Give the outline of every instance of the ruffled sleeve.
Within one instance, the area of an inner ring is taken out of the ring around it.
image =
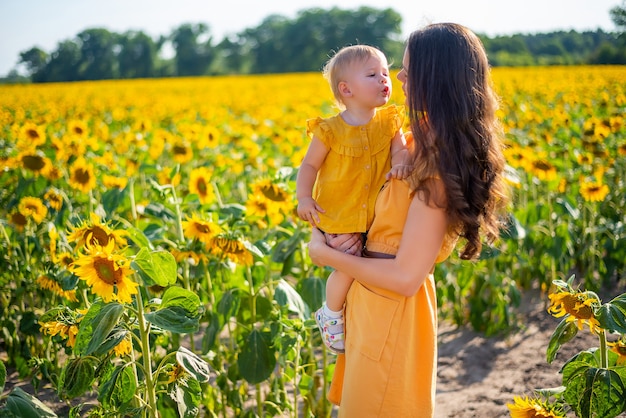
[[[383,112],[382,117],[387,123],[384,124],[388,131],[384,132],[385,136],[389,137],[393,137],[398,130],[403,126],[405,115],[403,106],[391,105],[379,110]]]
[[[306,120],[306,129],[307,135],[311,137],[314,136],[318,138],[329,150],[334,142],[334,136],[331,128],[327,120],[320,117]]]

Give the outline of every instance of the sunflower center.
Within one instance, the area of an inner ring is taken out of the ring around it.
[[[98,226],[93,226],[84,232],[83,237],[87,240],[91,234],[91,239],[90,244],[93,245],[97,244],[103,246],[107,246],[110,238],[107,232]]]
[[[26,132],[26,136],[30,139],[34,140],[39,138],[40,137],[38,131],[35,129],[28,129]]]
[[[197,189],[200,195],[205,196],[207,193],[207,185],[204,179],[200,178],[196,183]]]
[[[45,165],[45,161],[41,157],[32,155],[27,155],[22,158],[22,162],[23,162],[25,168],[35,171],[38,171],[42,169]]]
[[[545,161],[536,161],[534,164],[535,168],[539,170],[545,171],[549,171],[552,169],[552,165],[549,163]]]
[[[116,285],[121,282],[122,275],[122,271],[120,269],[116,269],[116,266],[114,262],[106,258],[95,258],[93,262],[94,268],[100,280],[110,285]]]
[[[75,180],[79,183],[85,185],[83,184],[88,184],[91,178],[89,171],[82,168],[77,168],[74,174],[74,176]]]
[[[575,316],[580,319],[589,319],[594,317],[593,312],[593,310],[589,306],[581,304],[577,304],[579,305],[575,308],[573,312],[571,312],[573,316]]]
[[[285,195],[280,188],[272,184],[261,188],[261,193],[265,196],[270,200],[279,202],[285,200]]]
[[[187,153],[187,149],[185,146],[177,145],[173,147],[173,150],[174,154],[179,155],[184,155]]]
[[[211,232],[211,227],[210,229],[209,225],[198,223],[195,224],[195,229],[199,232],[203,234],[207,234]]]

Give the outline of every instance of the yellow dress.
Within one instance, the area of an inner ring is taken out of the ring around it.
[[[346,327],[345,354],[338,355],[328,399],[339,406],[339,416],[348,418],[385,417],[412,417],[427,418],[433,416],[434,407],[437,352],[436,340],[437,318],[437,305],[434,279],[432,273],[413,297],[405,297],[388,290],[364,285],[354,280],[347,297],[346,306]],[[376,203],[376,216],[369,232],[366,244],[368,251],[396,254],[412,196],[408,183],[402,180],[391,180],[385,184]],[[449,256],[456,243],[456,237],[447,235],[436,262],[441,262]]]
[[[374,207],[378,192],[385,181],[385,176],[391,167],[390,146],[392,138],[402,126],[404,118],[402,107],[392,105],[378,110],[370,122],[361,126],[353,126],[348,124],[338,115],[326,119],[318,118],[307,120],[307,134],[314,135],[322,141],[329,151],[325,161],[318,173],[312,196],[325,211],[320,217],[319,228],[328,233],[342,233],[365,232],[369,229],[374,215]]]

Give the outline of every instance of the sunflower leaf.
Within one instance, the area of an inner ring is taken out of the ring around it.
[[[267,333],[263,333],[258,330],[253,330],[248,336],[237,359],[238,368],[243,378],[251,384],[257,384],[269,378],[276,364],[276,356],[269,343],[269,337]]]
[[[552,335],[548,345],[547,352],[547,362],[550,363],[554,360],[562,344],[563,344],[569,341],[577,334],[578,330],[577,325],[573,322],[569,322],[565,319],[563,319],[556,328]]]
[[[91,321],[91,337],[83,354],[88,355],[95,353],[104,342],[106,341],[114,327],[118,324],[120,318],[124,311],[123,305],[116,303],[110,303],[103,306],[96,316]],[[82,326],[78,333],[82,332]],[[87,319],[86,317],[83,321]]]
[[[133,398],[137,388],[136,381],[132,368],[128,367],[128,363],[123,365],[117,366],[109,379],[101,384],[98,396],[98,401],[106,408],[117,407],[129,403]]]
[[[6,402],[1,412],[7,412],[10,416],[30,418],[47,418],[58,417],[58,415],[42,402],[40,400],[18,387],[14,387],[6,399]]]
[[[610,302],[602,305],[599,309],[594,312],[596,318],[602,328],[608,331],[622,334],[626,334],[626,293],[615,298]]]
[[[144,279],[147,277],[160,286],[165,287],[174,284],[177,278],[177,267],[175,259],[173,255],[167,251],[150,251],[144,246],[136,256],[132,263],[132,267],[139,271]]]
[[[181,346],[176,353],[176,357],[178,364],[196,379],[199,383],[208,382],[210,377],[210,371],[208,363],[191,351]]]

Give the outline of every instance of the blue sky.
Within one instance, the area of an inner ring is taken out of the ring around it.
[[[616,30],[609,16],[610,8],[622,4],[622,0],[502,0],[495,2],[491,0],[402,0],[393,2],[348,0],[248,0],[176,0],[0,0],[0,75],[4,75],[17,64],[19,53],[36,45],[49,53],[55,50],[60,41],[71,39],[83,29],[101,27],[120,33],[130,30],[142,30],[154,37],[168,34],[182,23],[207,23],[214,39],[221,40],[226,34],[234,34],[246,28],[257,26],[267,16],[276,13],[293,19],[300,10],[314,7],[352,9],[363,5],[378,8],[390,7],[400,13],[403,19],[403,35],[408,34],[411,30],[431,22],[452,21],[463,24],[475,31],[492,36],[516,33],[532,33],[574,29],[578,31],[602,29],[606,31]]]

